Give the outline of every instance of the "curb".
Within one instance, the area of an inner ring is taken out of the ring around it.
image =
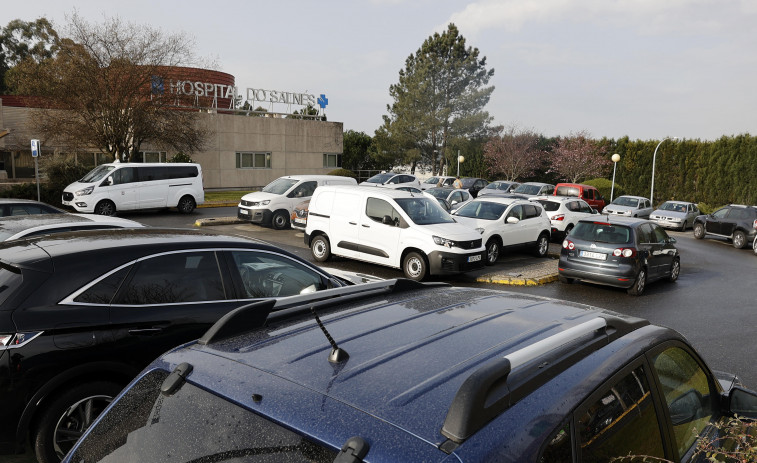
[[[516,277],[508,278],[502,278],[498,276],[492,277],[483,276],[476,279],[477,282],[506,285],[521,286],[535,286],[550,283],[558,280],[558,273],[555,273],[544,276],[535,278],[520,278]]]
[[[218,217],[216,218],[197,219],[193,226],[197,227],[217,225],[229,225],[243,223],[250,223],[234,217]]]

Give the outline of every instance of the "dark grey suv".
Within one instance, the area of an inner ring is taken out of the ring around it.
[[[757,207],[732,204],[721,208],[710,214],[697,216],[694,222],[693,231],[695,238],[702,239],[709,235],[729,239],[735,248],[740,249],[745,247],[757,237]]]

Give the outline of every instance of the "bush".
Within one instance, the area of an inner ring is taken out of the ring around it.
[[[712,206],[708,204],[704,203],[697,203],[698,207],[702,213],[703,214],[710,214],[724,206]]]
[[[341,168],[332,171],[328,173],[328,175],[341,176],[350,177],[356,179],[357,179],[357,175],[351,171],[346,169]]]
[[[176,153],[173,157],[169,159],[169,162],[176,163],[192,163],[194,162],[190,155],[181,152]]]
[[[593,186],[598,189],[604,198],[609,202],[611,195],[611,191],[613,194],[613,198],[626,194],[624,188],[616,182],[614,188],[614,192],[612,189],[612,181],[608,179],[604,178],[596,178],[594,179],[587,180],[581,183],[588,185]]]

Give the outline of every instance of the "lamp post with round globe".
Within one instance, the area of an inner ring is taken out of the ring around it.
[[[464,161],[465,160],[464,156],[460,155],[460,150],[458,150],[457,165],[457,177],[459,177],[460,173],[459,169],[460,167],[460,163]]]
[[[617,162],[621,161],[620,160],[620,155],[616,153],[611,156],[611,160],[612,160],[614,164],[613,171],[613,176],[611,190],[611,195],[610,202],[612,202],[614,193],[614,189],[615,177]]]

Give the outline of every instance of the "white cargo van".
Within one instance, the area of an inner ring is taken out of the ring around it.
[[[320,262],[327,261],[332,254],[396,268],[401,268],[408,279],[421,280],[428,274],[450,274],[470,271],[484,266],[485,252],[480,233],[457,222],[434,199],[422,194],[389,189],[366,187],[331,186],[318,188],[311,199],[305,234],[305,242],[311,249],[313,257]]]
[[[290,227],[290,217],[296,205],[310,198],[317,187],[328,185],[357,185],[356,180],[349,177],[326,175],[292,175],[278,178],[264,187],[262,191],[250,193],[242,197],[238,207],[238,218],[247,221],[258,224],[270,225],[275,229],[282,229]]]
[[[200,165],[195,163],[110,163],[98,166],[78,181],[71,184],[65,188],[62,197],[62,203],[75,209],[79,212],[106,215],[113,215],[118,211],[175,207],[182,213],[189,214],[198,205],[204,203],[204,193],[202,181],[202,173]]]

